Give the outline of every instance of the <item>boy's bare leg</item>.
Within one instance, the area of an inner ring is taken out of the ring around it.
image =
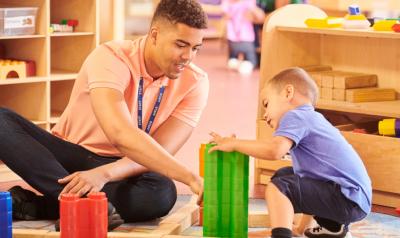
[[[286,228],[292,230],[294,215],[294,210],[292,205],[289,199],[282,193],[280,191],[273,183],[269,183],[266,190],[266,198],[268,210],[270,216],[271,228],[275,228],[279,227],[282,228]]]
[[[309,215],[303,214],[301,219],[299,223],[300,224],[295,224],[293,228],[293,235],[296,236],[303,236],[304,232],[307,228],[311,227],[311,226],[313,222],[313,216]]]

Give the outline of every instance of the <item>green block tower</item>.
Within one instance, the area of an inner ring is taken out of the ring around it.
[[[214,145],[208,144],[205,146],[204,159],[204,193],[203,236],[222,237],[247,238],[248,230],[248,201],[249,179],[249,156],[236,152],[226,152],[216,151],[209,154],[208,150]]]

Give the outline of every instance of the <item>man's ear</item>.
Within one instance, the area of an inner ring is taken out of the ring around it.
[[[157,41],[157,39],[159,32],[159,28],[156,26],[152,26],[150,29],[149,33],[149,37],[152,44],[155,45]]]

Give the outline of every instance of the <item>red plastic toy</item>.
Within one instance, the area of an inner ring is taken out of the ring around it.
[[[108,205],[106,196],[102,191],[97,193],[90,193],[87,198],[80,198],[76,195],[68,194],[62,194],[60,202],[60,232],[61,238],[107,238],[107,227],[108,217],[107,211]]]
[[[74,27],[78,26],[78,22],[79,24],[78,20],[70,19],[71,20],[67,20],[67,25],[70,26]]]
[[[393,31],[398,32],[400,32],[400,24],[394,24],[392,27]]]

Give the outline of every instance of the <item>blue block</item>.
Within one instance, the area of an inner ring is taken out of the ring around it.
[[[350,5],[348,9],[350,15],[359,15],[361,14],[360,9],[358,5]]]
[[[9,192],[0,192],[0,237],[3,238],[12,238],[12,200]]]

